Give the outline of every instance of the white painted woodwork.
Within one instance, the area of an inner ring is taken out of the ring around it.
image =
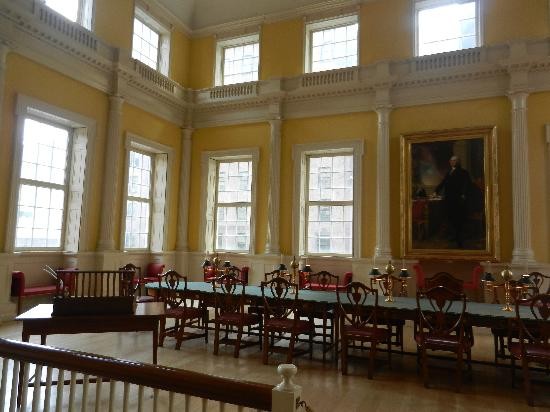
[[[265,250],[265,254],[280,254],[280,249],[279,239],[280,231],[280,204],[281,160],[281,131],[282,119],[274,119],[269,121],[270,127],[269,187],[268,192],[268,217],[267,236]]]
[[[193,128],[182,128],[182,141],[180,161],[181,162],[180,169],[179,197],[178,210],[177,242],[176,247],[177,250],[183,252],[187,252],[189,248],[188,243],[188,229],[190,184],[191,168],[191,156]]]
[[[121,142],[121,125],[122,107],[125,100],[119,96],[109,96],[109,109],[108,122],[107,143],[105,147],[104,162],[105,160],[103,180],[102,207],[100,233],[98,247],[98,251],[111,251],[116,249],[115,244],[115,220],[117,217],[117,204],[119,165],[122,147]]]
[[[390,125],[389,118],[392,107],[385,106],[377,108],[378,122],[377,157],[377,175],[376,202],[377,206],[376,211],[376,244],[374,254],[376,258],[382,261],[391,260],[392,254],[390,243],[390,170],[391,164],[390,151],[389,147],[390,143],[389,129]]]

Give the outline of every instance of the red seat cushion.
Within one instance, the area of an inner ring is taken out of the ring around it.
[[[167,308],[165,312],[166,317],[181,318],[190,319],[202,317],[203,313],[202,309],[193,307],[183,308],[185,307],[177,307],[173,308]]]
[[[291,332],[295,326],[295,321],[292,319],[283,319],[273,318],[266,321],[264,327],[267,330],[286,331]],[[310,322],[303,320],[297,320],[296,323],[296,329],[298,333],[306,333],[310,331],[311,327]]]
[[[424,341],[422,341],[422,336],[416,333],[415,338],[416,343],[420,346],[424,346],[429,349],[440,350],[455,351],[459,346],[458,336],[454,335],[440,336],[435,336],[427,334],[424,335]],[[471,342],[465,338],[464,343],[465,346],[471,345]]]
[[[525,343],[525,350],[526,356],[528,360],[538,362],[550,364],[550,346],[546,345],[538,344]],[[509,346],[509,351],[514,357],[518,359],[522,359],[521,343],[517,342],[512,342]]]
[[[42,286],[26,287],[23,291],[22,295],[25,296],[38,295],[42,295],[55,294],[56,292],[56,285],[48,285],[46,286]]]
[[[351,325],[344,325],[342,333],[349,339],[355,338],[364,340],[368,339],[380,341],[386,341],[389,337],[389,330],[385,328],[380,328],[368,327],[358,328]]]
[[[252,325],[260,322],[260,318],[258,315],[254,314],[247,313],[243,314],[239,313],[226,313],[219,316],[218,320],[224,324],[237,325],[243,324],[244,325]]]

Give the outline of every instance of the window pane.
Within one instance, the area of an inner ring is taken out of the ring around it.
[[[329,156],[316,158],[314,157],[309,158],[308,197],[308,201],[349,201],[353,200],[353,191],[348,189],[353,189],[353,160],[351,155],[343,156]]]
[[[79,0],[45,0],[45,4],[49,7],[73,22],[77,22]]]
[[[218,203],[251,202],[252,167],[252,161],[244,161],[242,162],[223,162],[219,163],[218,174],[217,197]]]
[[[241,206],[239,207],[218,207],[216,215],[217,216],[216,233],[216,249],[223,250],[248,251],[250,243],[250,220],[251,206]]]
[[[159,53],[159,45],[160,33],[157,32],[143,22],[136,18],[134,20],[134,29],[132,49],[132,58],[136,59],[154,69],[158,69]]]
[[[142,248],[144,249],[148,247],[149,228],[150,216],[150,210],[149,203],[145,201],[127,200],[126,220],[125,231],[125,248],[129,249],[134,248]]]
[[[357,64],[357,40],[358,23],[329,28],[312,32],[311,39],[311,71],[315,72],[335,69],[353,66]]]
[[[151,156],[137,152],[131,151],[129,153],[128,188],[128,195],[132,197],[138,197],[144,199],[150,199],[151,195],[151,186],[152,160]]]
[[[226,47],[223,51],[223,71],[222,76],[224,85],[258,80],[259,47],[259,43],[251,43],[244,45],[240,45],[232,47]]]
[[[63,223],[65,191],[63,190],[43,187],[26,184],[21,184],[19,192],[19,196],[17,208],[17,217],[15,246],[28,248],[35,247],[53,247],[57,248],[61,247],[61,236]]]
[[[441,6],[426,8],[418,10],[418,52],[420,56],[425,55],[463,49],[470,47],[475,47],[477,44],[476,22],[477,18],[475,1],[464,3],[454,3]]]
[[[320,253],[343,254],[352,255],[352,217],[353,206],[349,205],[341,206],[314,206],[310,205],[308,209],[307,234],[307,253]]]
[[[23,135],[23,160],[21,170],[21,178],[62,185],[65,183],[66,168],[67,162],[67,150],[69,138],[69,133],[67,129],[57,127],[31,119],[25,119]]]

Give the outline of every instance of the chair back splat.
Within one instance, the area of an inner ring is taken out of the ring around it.
[[[456,278],[447,272],[439,272],[429,278],[425,278],[425,289],[430,289],[439,286],[443,286],[448,289],[455,292],[460,293],[464,292],[464,284],[463,280]]]

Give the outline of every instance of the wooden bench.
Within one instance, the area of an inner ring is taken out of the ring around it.
[[[21,312],[21,302],[24,297],[33,296],[40,296],[55,295],[57,287],[56,283],[53,283],[46,285],[33,286],[27,287],[25,281],[25,276],[24,272],[20,271],[12,271],[11,294],[12,297],[17,297],[17,314],[19,315]]]

